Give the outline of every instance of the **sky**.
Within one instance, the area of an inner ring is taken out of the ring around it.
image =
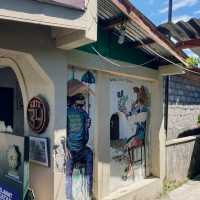
[[[157,26],[168,21],[168,8],[169,0],[131,0],[134,6],[137,8]],[[173,22],[176,22],[181,20],[186,21],[187,21],[191,18],[199,18],[200,20],[200,0],[173,0],[173,19],[172,17]],[[197,57],[199,57],[189,49],[185,49],[184,51],[188,56]]]
[[[168,15],[168,0],[131,0],[135,7],[136,7],[141,11],[152,21],[157,25],[158,25],[167,21]],[[200,18],[200,0],[173,0],[173,21],[176,22],[180,20],[187,21],[191,18],[193,17]]]

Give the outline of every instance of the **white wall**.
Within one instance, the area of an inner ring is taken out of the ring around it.
[[[51,142],[50,156],[51,158],[51,167],[49,168],[34,164],[30,164],[30,184],[33,189],[38,200],[48,200],[57,199],[62,200],[65,194],[64,189],[64,174],[56,171],[55,168],[55,153],[53,149],[56,139],[66,135],[66,117],[65,113],[66,99],[66,88],[67,72],[66,68],[67,64],[67,60],[63,51],[56,49],[50,37],[50,30],[47,28],[43,28],[39,26],[34,27],[34,26],[26,24],[18,24],[6,23],[3,29],[0,30],[0,65],[10,66],[15,70],[22,91],[24,103],[24,125],[25,135],[31,135],[38,136],[32,132],[28,126],[26,116],[26,110],[28,101],[34,96],[41,95],[45,97],[50,107],[50,122],[48,127],[44,134],[43,134],[38,137],[48,137]]]
[[[66,53],[64,51],[56,49],[54,44],[51,39],[50,29],[32,25],[5,23],[3,29],[0,29],[0,58],[2,55],[14,58],[19,66],[18,74],[20,86],[23,94],[25,109],[29,99],[41,93],[46,98],[50,106],[50,123],[46,131],[41,137],[48,137],[51,141],[51,168],[46,168],[39,165],[31,164],[30,170],[31,176],[30,175],[31,184],[36,194],[37,200],[63,200],[65,195],[64,190],[64,183],[65,177],[63,172],[57,170],[55,164],[55,153],[53,149],[54,144],[57,144],[62,136],[66,136],[66,102],[67,64],[74,64],[82,67],[101,70],[97,72],[96,95],[96,138],[94,139],[95,149],[95,175],[96,179],[95,186],[95,191],[99,199],[109,194],[108,180],[109,176],[110,159],[109,150],[110,146],[108,138],[110,130],[110,118],[111,114],[110,109],[110,74],[113,70],[114,73],[132,80],[134,78],[142,81],[141,84],[145,83],[143,80],[151,81],[152,85],[149,88],[151,95],[151,121],[150,134],[153,140],[151,152],[153,159],[151,172],[155,175],[160,176],[159,165],[160,158],[159,155],[159,134],[162,117],[162,111],[160,102],[161,94],[157,92],[162,90],[161,89],[157,71],[143,68],[121,69],[111,66],[95,56],[87,54],[78,56],[70,52]],[[26,113],[25,116],[25,135],[35,135],[29,128],[26,121]],[[13,65],[17,65],[8,58],[1,59],[3,60]],[[120,65],[128,66],[127,62]]]

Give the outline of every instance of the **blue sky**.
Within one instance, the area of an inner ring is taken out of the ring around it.
[[[168,0],[131,0],[133,4],[149,18],[157,25],[158,25],[166,21],[167,21],[168,13]],[[173,21],[177,21],[182,20],[187,21],[192,17],[200,18],[200,0],[173,0]]]

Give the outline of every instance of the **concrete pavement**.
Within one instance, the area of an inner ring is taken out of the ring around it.
[[[199,176],[193,180],[189,180],[187,183],[171,192],[170,192],[165,196],[160,199],[163,200],[199,200],[200,198],[200,176]]]

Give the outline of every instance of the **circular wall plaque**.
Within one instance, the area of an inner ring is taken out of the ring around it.
[[[40,134],[44,132],[46,129],[48,125],[49,121],[49,108],[48,104],[43,98],[38,96],[39,97],[34,97],[29,101],[27,111],[27,117],[28,123],[33,132]]]

